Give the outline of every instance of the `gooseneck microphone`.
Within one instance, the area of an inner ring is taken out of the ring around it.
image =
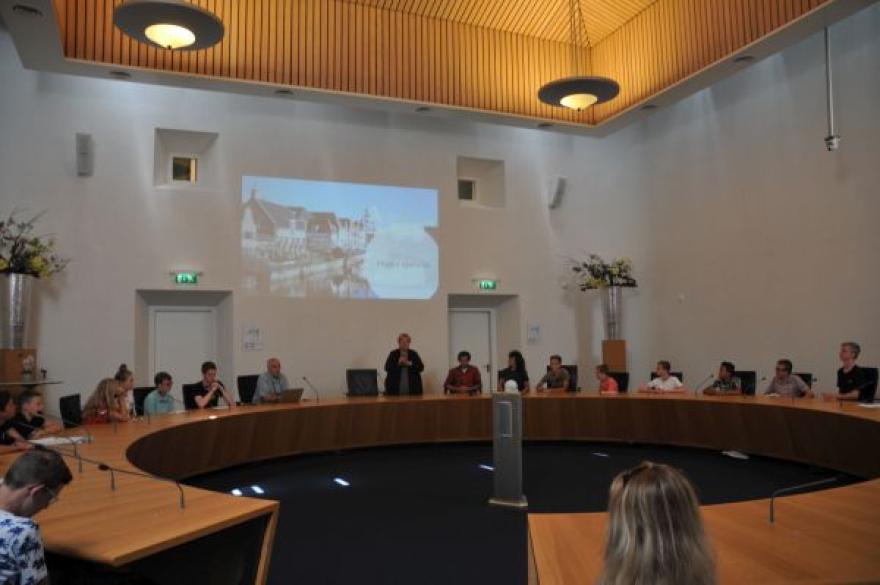
[[[698,396],[705,384],[716,377],[714,373],[710,373],[710,374],[695,386],[694,395]]]
[[[314,385],[310,382],[306,376],[302,376],[302,379],[310,389],[314,392],[315,396],[315,399],[316,403],[319,403],[319,394],[317,390]]]
[[[116,491],[116,473],[123,474],[150,479],[166,483],[173,483],[179,492],[179,505],[180,509],[185,509],[186,505],[184,491],[181,484],[175,480],[146,473],[128,470],[114,467],[104,462],[84,457],[76,453],[75,457],[79,460],[80,467],[84,461],[96,466],[98,470],[110,472],[111,481],[111,490]],[[26,441],[37,449],[52,451],[64,457],[70,457],[70,453],[31,441]]]

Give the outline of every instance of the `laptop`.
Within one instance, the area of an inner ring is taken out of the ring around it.
[[[303,394],[304,390],[303,388],[295,388],[291,389],[283,390],[280,394],[279,403],[295,403],[300,402]]]

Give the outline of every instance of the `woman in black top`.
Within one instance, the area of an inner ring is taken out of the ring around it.
[[[410,348],[411,338],[408,333],[401,333],[398,338],[398,349],[390,351],[384,367],[386,373],[385,388],[386,394],[391,395],[422,394],[422,386],[421,373],[424,369],[424,365],[418,353]]]
[[[508,358],[508,367],[499,372],[498,391],[503,391],[505,383],[509,380],[515,381],[520,392],[525,392],[530,390],[529,379],[524,359],[521,353],[517,350],[509,351]]]

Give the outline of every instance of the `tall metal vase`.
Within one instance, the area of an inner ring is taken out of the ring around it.
[[[622,331],[622,318],[621,287],[617,286],[609,286],[600,288],[603,317],[605,332],[605,338],[609,340],[621,339]]]
[[[0,348],[7,349],[19,349],[24,347],[27,340],[27,332],[29,317],[33,276],[28,275],[8,273],[0,276]]]

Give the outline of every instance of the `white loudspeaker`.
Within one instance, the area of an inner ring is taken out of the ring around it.
[[[562,200],[565,192],[567,180],[565,176],[557,176],[554,183],[551,186],[550,195],[548,201],[548,207],[551,209],[555,209],[561,206]]]
[[[83,177],[92,176],[94,168],[94,147],[92,135],[83,133],[76,133],[76,161],[77,175]]]

